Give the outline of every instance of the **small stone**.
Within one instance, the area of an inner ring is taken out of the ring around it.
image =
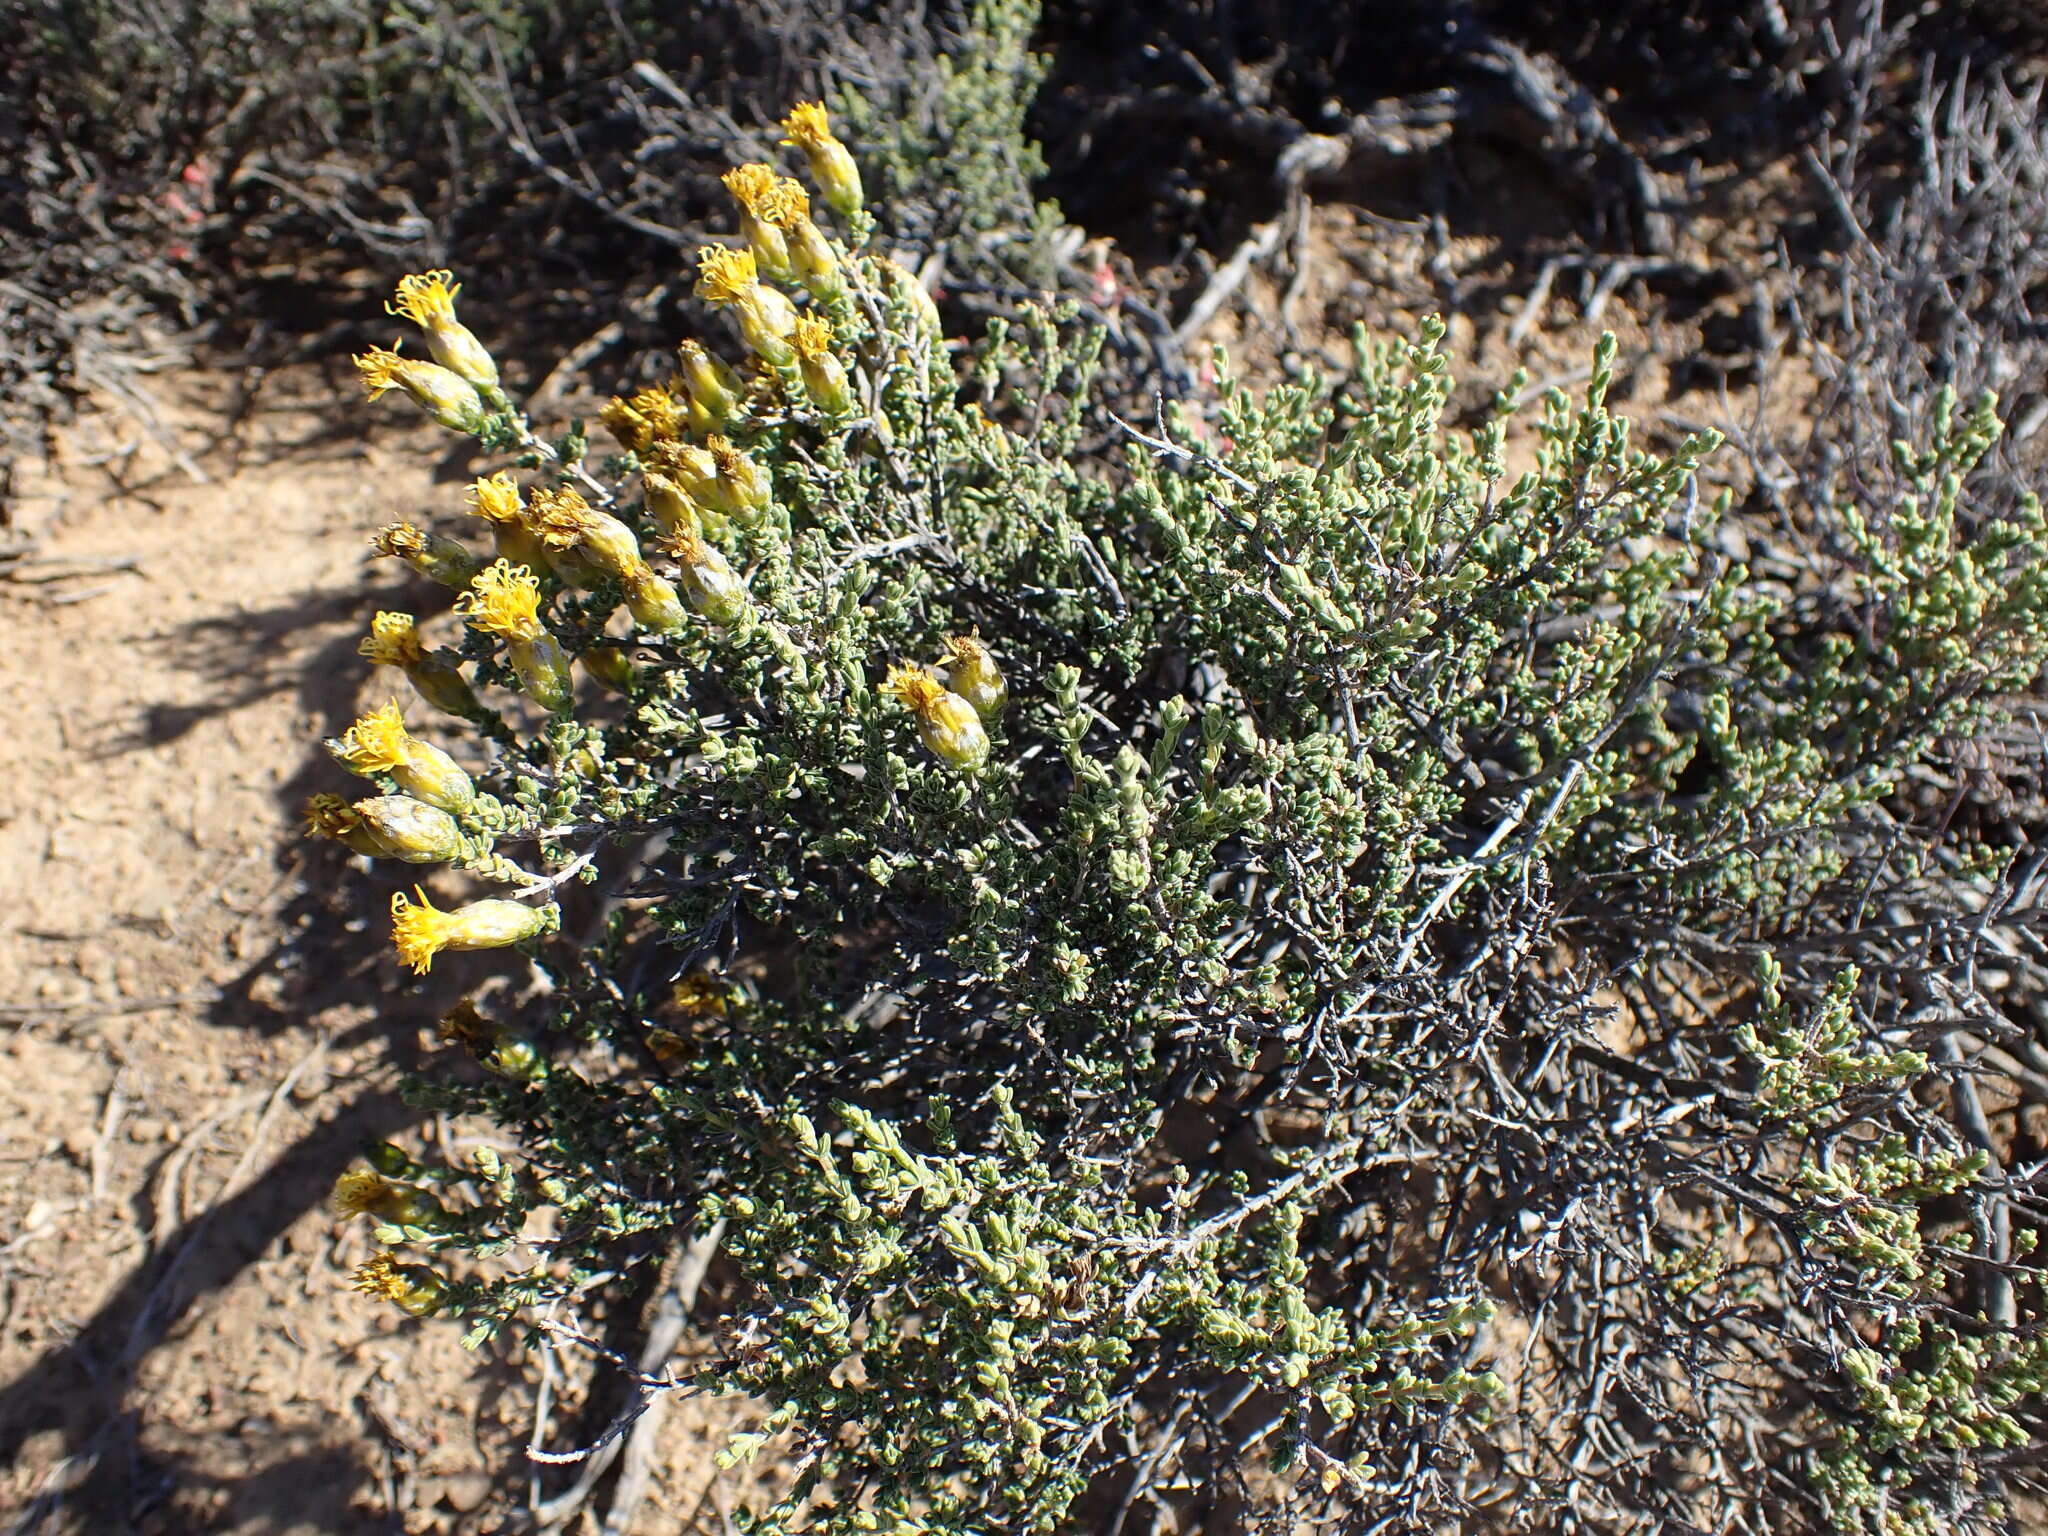
[[[444,1478],[441,1494],[442,1500],[458,1513],[471,1513],[480,1508],[489,1498],[493,1489],[492,1479],[480,1470],[452,1474]]]

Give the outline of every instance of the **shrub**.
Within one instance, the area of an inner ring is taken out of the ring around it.
[[[1757,1521],[1763,1505],[1870,1531],[1995,1522],[2041,1424],[2036,1193],[1986,1137],[1970,1056],[2003,1029],[1983,957],[2030,920],[2035,867],[1921,783],[2042,664],[2048,609],[2039,506],[1964,536],[1957,516],[1998,422],[1949,398],[1896,461],[1909,495],[1883,510],[1812,508],[1840,531],[1833,566],[1792,571],[1736,563],[1697,483],[1711,438],[1647,449],[1607,407],[1612,341],[1577,401],[1552,391],[1531,428],[1513,408],[1520,380],[1469,430],[1451,426],[1440,323],[1403,345],[1357,338],[1355,366],[1124,420],[1099,403],[1100,336],[1057,305],[1021,305],[956,346],[916,281],[880,253],[842,149],[796,118],[821,206],[773,172],[738,176],[746,244],[705,251],[697,290],[742,341],[685,342],[676,376],[605,409],[616,452],[536,434],[459,318],[446,273],[400,286],[441,367],[379,351],[358,359],[373,393],[401,391],[511,466],[471,488],[495,545],[397,526],[378,547],[461,594],[443,648],[391,613],[364,643],[481,750],[474,776],[382,711],[333,746],[380,793],[311,807],[310,824],[369,856],[466,868],[500,893],[450,908],[395,894],[394,942],[411,968],[466,967],[476,993],[447,1018],[448,1067],[412,1087],[422,1107],[490,1118],[520,1151],[432,1169],[387,1146],[337,1194],[396,1249],[360,1279],[413,1314],[462,1316],[477,1343],[715,1237],[722,1267],[708,1361],[676,1386],[748,1395],[759,1412],[725,1457],[781,1456],[800,1474],[751,1529],[976,1531],[1111,1528],[1139,1502],[1187,1505],[1221,1528],[1377,1528],[1474,1510],[1505,1524]]]

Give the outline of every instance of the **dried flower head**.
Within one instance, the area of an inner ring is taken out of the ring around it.
[[[724,173],[721,182],[744,211],[757,217],[763,216],[763,201],[774,187],[778,179],[773,167],[762,163],[750,163],[737,166]]]
[[[425,557],[429,549],[428,536],[415,525],[401,522],[387,525],[372,536],[371,545],[375,553],[384,557],[404,559],[409,562]]]
[[[353,359],[369,399],[374,400],[393,390],[404,390],[435,420],[452,430],[472,433],[482,429],[489,415],[475,387],[461,375],[440,364],[404,357],[394,348],[373,347]]]
[[[351,1285],[354,1291],[392,1302],[409,1316],[424,1317],[439,1309],[446,1299],[447,1286],[436,1271],[424,1265],[399,1264],[388,1255],[378,1255],[355,1269]]]
[[[729,1010],[730,992],[723,982],[703,972],[695,972],[676,981],[672,993],[672,1003],[685,1016],[697,1018],[725,1017]]]
[[[376,1213],[400,1193],[400,1188],[377,1173],[366,1169],[351,1169],[340,1176],[333,1189],[330,1202],[333,1213],[344,1218]]]
[[[455,610],[472,628],[513,640],[537,640],[547,633],[538,616],[540,598],[538,577],[529,569],[500,559],[480,573],[472,583],[469,591],[456,601]]]

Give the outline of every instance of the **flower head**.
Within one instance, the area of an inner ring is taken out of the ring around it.
[[[430,969],[434,956],[445,950],[475,950],[508,947],[551,930],[559,924],[559,907],[533,907],[505,899],[484,899],[447,912],[434,907],[416,886],[413,900],[400,891],[392,897],[393,939],[400,961],[424,976]]]
[[[422,660],[426,653],[418,634],[416,622],[412,615],[400,612],[382,611],[374,616],[369,635],[359,642],[358,653],[375,664],[405,667]]]
[[[854,401],[844,367],[832,350],[833,334],[830,324],[808,314],[798,320],[791,339],[797,354],[799,371],[808,397],[815,408],[830,415],[847,415],[853,410]]]
[[[473,383],[444,365],[403,357],[395,350],[375,346],[353,358],[370,401],[398,388],[410,395],[429,415],[453,431],[479,432],[489,416]]]
[[[694,612],[720,627],[734,623],[746,612],[750,601],[745,585],[718,550],[707,544],[693,527],[679,527],[672,535],[667,546],[680,567],[680,589]]]
[[[405,763],[412,740],[406,729],[399,704],[394,700],[359,718],[331,747],[334,756],[343,767],[362,776],[391,773]]]
[[[711,304],[737,304],[760,282],[755,258],[751,252],[722,246],[704,246],[700,252],[698,283],[695,290],[698,297]]]
[[[928,750],[949,766],[964,770],[977,769],[987,758],[990,743],[978,713],[968,701],[947,688],[930,668],[918,664],[891,666],[882,689],[908,707],[918,718],[920,734]]]
[[[418,324],[427,334],[429,347],[438,363],[469,383],[480,388],[496,388],[499,372],[489,352],[457,318],[454,302],[461,286],[452,282],[453,272],[439,270],[405,276],[397,286],[396,302],[387,301],[386,311]]]
[[[455,609],[472,628],[513,640],[535,640],[547,633],[539,618],[539,580],[530,569],[500,559],[480,573],[473,581],[468,592],[456,601]]]
[[[455,859],[464,851],[459,826],[447,811],[406,794],[376,796],[359,801],[351,808],[360,817],[364,834],[376,844],[375,853],[413,863],[433,863]]]
[[[474,481],[467,494],[471,510],[478,516],[496,525],[522,525],[525,516],[521,493],[515,476],[509,471],[501,471]]]
[[[386,312],[408,320],[424,328],[456,321],[454,300],[460,291],[460,284],[450,282],[454,274],[446,269],[404,276],[398,283],[396,299],[385,304]]]
[[[355,1269],[351,1285],[354,1291],[392,1302],[409,1316],[424,1317],[439,1309],[446,1299],[447,1286],[436,1271],[424,1265],[399,1264],[388,1255],[378,1255]]]
[[[858,169],[845,145],[832,133],[828,114],[821,102],[799,102],[783,121],[785,142],[800,147],[826,200],[842,217],[851,218],[862,207],[863,193]]]
[[[750,520],[767,506],[771,495],[768,477],[757,464],[724,437],[713,435],[706,440],[705,448],[713,460],[718,499],[725,509],[744,520]]]
[[[797,316],[787,297],[761,282],[753,252],[708,245],[701,252],[696,296],[714,305],[731,305],[735,309],[746,344],[765,361],[778,367],[789,363],[794,358],[787,339]]]
[[[395,1224],[414,1225],[441,1213],[442,1208],[437,1200],[421,1191],[390,1181],[377,1172],[365,1169],[350,1169],[338,1179],[331,1196],[331,1207],[335,1214],[344,1218],[367,1214]]]
[[[779,179],[772,167],[762,163],[751,163],[733,167],[722,176],[722,183],[744,211],[757,217],[763,217],[763,201]]]
[[[743,386],[737,374],[695,340],[686,340],[677,347],[682,382],[689,396],[691,424],[694,430],[718,430],[731,417],[739,402]]]

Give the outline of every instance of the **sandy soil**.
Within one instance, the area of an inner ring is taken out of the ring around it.
[[[0,1318],[0,1505],[24,1531],[340,1533],[526,1528],[536,1362],[515,1346],[465,1354],[451,1325],[412,1323],[345,1290],[369,1234],[328,1215],[324,1197],[365,1138],[390,1135],[430,1145],[471,1131],[419,1119],[396,1090],[454,982],[403,983],[385,951],[376,877],[297,835],[297,807],[313,789],[342,787],[317,745],[375,699],[354,644],[377,607],[445,608],[446,596],[370,563],[365,538],[382,521],[453,514],[468,469],[436,434],[373,424],[352,391],[308,372],[263,383],[209,374],[159,381],[176,453],[118,412],[81,423],[13,511],[28,557],[0,566],[0,973]],[[1583,378],[1592,271],[1558,275],[1545,310],[1515,335],[1515,278],[1488,237],[1443,242],[1338,209],[1318,213],[1303,244],[1309,275],[1293,286],[1255,277],[1244,296],[1264,319],[1217,330],[1256,369],[1327,337],[1325,315],[1403,330],[1433,307],[1444,276],[1471,299],[1451,338],[1480,399],[1525,360],[1537,384]],[[1684,389],[1675,365],[1699,370],[1701,325],[1743,299],[1709,285],[1680,297],[1696,313],[1674,329],[1669,296],[1652,291],[1634,313],[1626,287],[1600,321],[1621,331],[1628,406],[1656,420]],[[711,1421],[687,1403],[673,1416],[638,1530],[717,1530],[733,1490],[710,1474]],[[1722,418],[1726,397],[1696,393],[1663,428]],[[546,1443],[574,1445],[576,1425],[556,1418]],[[1729,254],[1697,252],[1701,272]]]
[[[316,742],[343,727],[370,695],[355,643],[376,608],[446,603],[367,555],[366,533],[391,518],[460,506],[436,437],[371,426],[359,404],[310,376],[272,380],[250,401],[238,380],[193,375],[164,383],[168,429],[187,467],[127,415],[81,422],[15,509],[16,534],[35,546],[0,582],[0,868],[0,1107],[0,1506],[25,1530],[328,1533],[478,1529],[528,1498],[520,1446],[531,1432],[533,1363],[517,1347],[465,1354],[452,1326],[415,1324],[346,1290],[347,1272],[372,1250],[367,1231],[329,1216],[324,1197],[365,1139],[392,1134],[429,1143],[453,1133],[403,1106],[396,1085],[445,997],[394,973],[365,878],[297,833],[298,806],[313,788],[340,787]],[[702,1488],[703,1448],[686,1425],[649,1517]]]

